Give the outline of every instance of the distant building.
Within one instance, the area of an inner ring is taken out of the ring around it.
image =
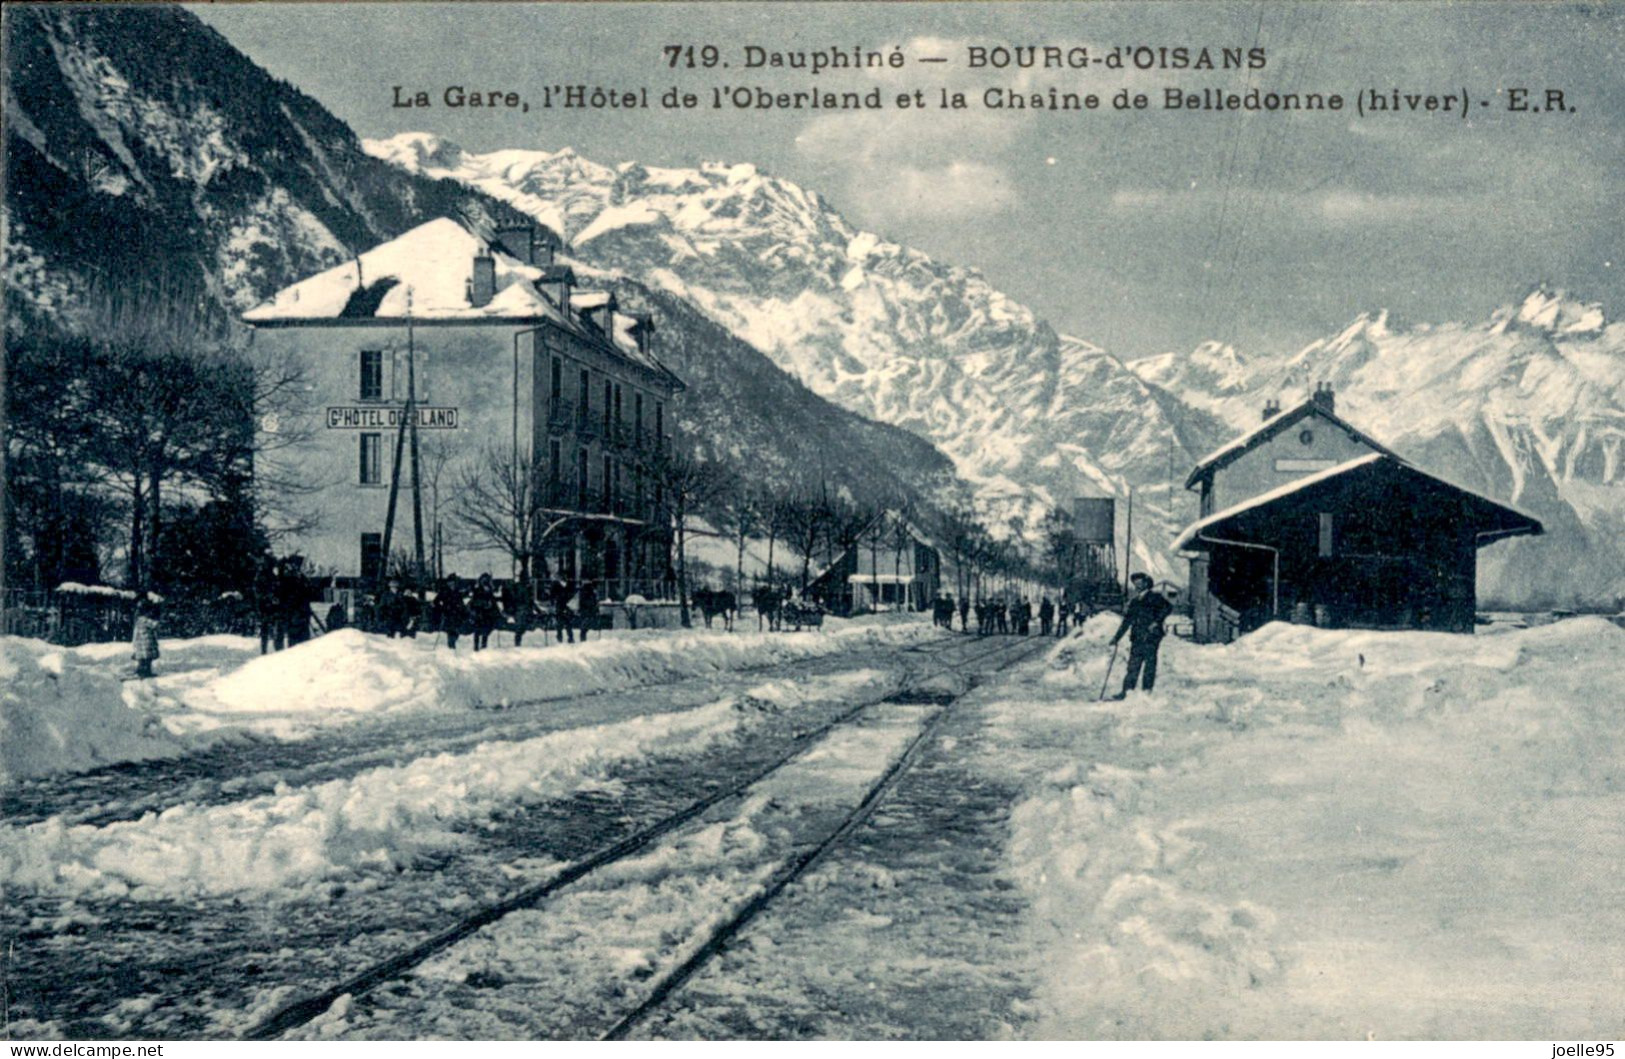
[[[1267,404],[1263,424],[1201,460],[1185,484],[1200,491],[1200,519],[1178,537],[1175,548],[1191,552],[1190,595],[1197,639],[1224,641],[1275,618],[1290,619],[1335,627],[1414,628],[1471,632],[1475,623],[1477,549],[1498,539],[1544,532],[1540,522],[1512,508],[1445,481],[1414,466],[1336,415],[1333,389],[1320,386],[1309,400],[1287,411]]]
[[[394,455],[410,390],[415,398],[426,549],[439,573],[510,575],[514,559],[453,519],[454,494],[463,476],[491,458],[530,465],[537,486],[536,525],[548,535],[534,558],[532,575],[600,579],[609,598],[630,590],[648,594],[669,575],[670,528],[662,490],[649,470],[670,443],[671,403],[683,385],[652,353],[653,322],[621,312],[611,292],[576,290],[572,270],[553,262],[558,239],[548,230],[517,226],[482,235],[451,219],[437,219],[283,290],[244,315],[256,344],[297,358],[309,374],[310,398],[303,421],[283,428],[310,437],[269,455],[281,472],[308,486],[316,524],[295,543],[314,565],[366,583],[380,576],[392,481],[398,481],[390,552],[413,551],[411,454]]]
[[[922,532],[907,522],[898,524],[901,533],[884,533],[874,540],[864,540],[851,547],[809,584],[808,594],[839,615],[883,610],[927,610],[937,598],[941,580],[941,561],[938,547]]]

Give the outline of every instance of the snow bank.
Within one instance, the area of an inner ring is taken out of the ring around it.
[[[0,636],[0,786],[18,779],[63,771],[88,769],[115,762],[177,756],[184,747],[151,716],[125,707],[121,683],[113,673],[85,666],[71,653],[38,641]],[[121,658],[128,664],[130,647],[118,644]]]
[[[527,740],[482,745],[469,752],[421,758],[406,765],[377,768],[351,778],[210,807],[185,804],[129,822],[67,827],[57,818],[26,827],[0,830],[0,876],[12,885],[47,893],[154,899],[247,891],[285,890],[363,872],[410,865],[417,857],[460,845],[459,827],[498,811],[561,797],[601,777],[616,763],[651,754],[696,753],[774,710],[793,708],[826,697],[884,694],[895,686],[895,678],[876,670],[798,683],[771,680],[742,694],[690,710],[552,733]]]
[[[1338,631],[1276,624],[1227,647],[1167,642],[1157,692],[1098,703],[1112,621],[1101,619],[1051,653],[1048,668],[990,708],[993,755],[985,767],[1019,774],[1028,793],[1011,817],[1010,870],[1027,895],[1040,1038],[1222,1037],[1604,1038],[1617,1029],[1618,968],[1625,963],[1625,836],[1616,825],[1625,807],[1625,736],[1618,725],[1618,659],[1625,656],[1625,632],[1598,618],[1488,636]]]
[[[318,638],[287,651],[256,658],[212,683],[187,692],[182,701],[186,709],[285,735],[384,711],[495,705],[698,677],[756,666],[768,666],[870,646],[920,641],[935,634],[928,622],[844,623],[818,632],[795,635],[747,632],[642,630],[571,645],[546,644],[479,652],[432,647],[431,639],[394,640],[349,629]]]

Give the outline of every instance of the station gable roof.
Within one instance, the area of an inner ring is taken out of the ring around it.
[[[1434,503],[1448,499],[1479,534],[1500,537],[1541,534],[1545,531],[1540,521],[1516,509],[1434,476],[1385,451],[1370,453],[1319,472],[1295,480],[1206,517],[1187,527],[1176,540],[1175,549],[1204,549],[1207,537],[1255,538],[1288,509],[1312,506],[1318,501],[1354,489],[1376,494],[1396,485]]]
[[[1197,463],[1188,477],[1185,486],[1188,490],[1255,448],[1266,443],[1287,429],[1306,419],[1317,416],[1346,432],[1350,436],[1379,453],[1399,459],[1391,450],[1311,398],[1298,405],[1276,415],[1210,453]]]

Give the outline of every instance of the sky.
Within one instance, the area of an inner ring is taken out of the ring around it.
[[[704,161],[744,162],[817,191],[854,223],[943,260],[973,267],[1057,328],[1131,358],[1223,340],[1248,353],[1287,353],[1377,308],[1411,321],[1479,320],[1543,282],[1625,317],[1625,11],[1611,4],[1266,3],[648,3],[628,4],[226,4],[190,8],[259,64],[318,99],[365,138],[428,130],[471,150],[572,148],[595,162],[689,167]],[[712,109],[714,87],[884,92],[881,111]],[[1289,113],[1166,110],[1166,90],[1341,94],[1345,110]],[[1097,62],[1114,49],[1265,49],[1262,70],[1112,69]],[[905,67],[832,71],[748,68],[752,46],[766,52],[903,51]],[[1082,68],[971,68],[972,49],[1022,45],[1086,48],[1092,65]],[[546,85],[647,88],[657,105],[647,111],[543,108]],[[1098,110],[1065,112],[986,108],[984,92],[1050,90],[1098,96]],[[1468,110],[1356,115],[1359,93],[1468,96]],[[518,92],[531,109],[444,107],[446,87]],[[716,46],[719,66],[670,69],[665,45]],[[701,97],[695,110],[662,110],[658,97],[672,87]],[[430,108],[395,107],[395,86],[430,93]],[[1119,89],[1147,96],[1144,111],[1111,106]],[[934,106],[942,89],[966,94],[964,111]],[[895,96],[919,89],[930,106],[898,110]],[[1565,110],[1544,107],[1547,89],[1562,90]],[[1508,110],[1516,88],[1538,112]]]

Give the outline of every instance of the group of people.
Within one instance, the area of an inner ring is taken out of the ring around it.
[[[1121,699],[1137,686],[1148,692],[1155,687],[1160,646],[1165,634],[1165,623],[1174,607],[1168,598],[1155,590],[1153,578],[1139,571],[1129,578],[1133,591],[1125,606],[1122,620],[1110,643],[1114,650],[1126,634],[1130,647],[1122,689],[1114,698]],[[973,609],[979,635],[1030,635],[1034,609],[1028,600],[1020,597],[1013,602],[998,599],[977,601],[973,607],[967,598],[957,601],[962,631],[969,631],[969,619]],[[1065,637],[1072,626],[1080,626],[1096,612],[1089,603],[1062,598],[1058,605],[1044,596],[1036,609],[1040,636]],[[933,623],[951,631],[956,605],[952,595],[944,594],[933,605]]]
[[[311,635],[311,604],[319,600],[322,593],[319,583],[305,572],[303,556],[293,555],[277,560],[266,554],[260,561],[256,569],[253,587],[253,601],[262,655],[273,649],[278,651],[307,641]]]
[[[443,633],[448,647],[455,650],[462,635],[471,635],[475,652],[487,648],[496,629],[513,631],[516,646],[522,646],[524,637],[530,630],[552,628],[557,641],[575,643],[577,632],[584,643],[590,631],[601,627],[601,606],[594,581],[582,581],[577,588],[561,579],[552,579],[547,588],[547,608],[542,606],[529,582],[518,580],[497,585],[489,573],[482,573],[465,592],[464,582],[453,573],[436,581],[432,593],[420,594],[405,586],[400,577],[389,577],[384,590],[372,603],[364,625],[391,638]]]
[[[973,605],[967,597],[956,602],[953,595],[944,593],[933,604],[933,622],[940,627],[951,630],[956,609],[959,616],[961,630],[968,632],[973,610],[979,635],[1032,635],[1032,626],[1036,614],[1039,636],[1064,636],[1073,622],[1080,624],[1094,611],[1090,606],[1063,598],[1058,605],[1044,596],[1036,609],[1028,599],[1019,598],[1012,602],[1000,599],[980,600]]]

